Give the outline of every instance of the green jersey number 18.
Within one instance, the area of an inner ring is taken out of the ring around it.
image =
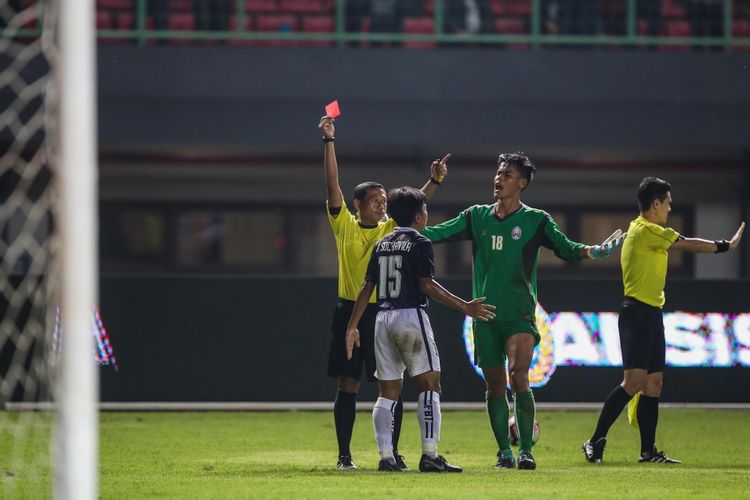
[[[495,250],[502,250],[503,246],[503,236],[501,235],[492,235],[492,249]]]

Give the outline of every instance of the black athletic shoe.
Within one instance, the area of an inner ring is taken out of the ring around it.
[[[498,457],[497,463],[494,468],[501,469],[511,469],[515,468],[516,463],[514,458],[512,455],[508,457],[501,454],[499,451],[497,455]]]
[[[529,451],[520,451],[518,458],[518,469],[529,470],[536,470],[536,463],[532,455]]]
[[[443,456],[439,456],[433,459],[424,453],[421,457],[419,464],[419,468],[420,472],[457,472],[461,473],[463,468],[449,464]]]
[[[338,457],[337,468],[340,470],[357,469],[357,466],[353,462],[351,456],[346,455],[342,455]]]
[[[381,459],[378,466],[378,471],[391,472],[403,472],[403,469],[400,468],[396,462],[392,462],[387,459]]]
[[[401,471],[405,471],[409,470],[408,466],[405,464],[403,455],[395,454],[395,458],[396,464],[399,468]]]
[[[582,448],[585,455],[587,461],[591,463],[601,463],[603,460],[603,456],[604,450],[606,443],[606,438],[602,437],[596,441],[592,443],[590,439],[583,443]]]
[[[649,452],[645,452],[641,453],[639,460],[640,463],[658,463],[675,464],[679,464],[683,463],[679,460],[670,458],[662,451],[658,451],[655,447]]]

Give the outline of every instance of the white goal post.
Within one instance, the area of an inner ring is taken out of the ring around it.
[[[98,495],[98,377],[93,330],[98,293],[96,91],[95,62],[95,0],[0,0],[0,498],[96,499]],[[58,307],[65,322],[64,334],[55,331]]]
[[[59,404],[58,451],[55,461],[54,497],[64,499],[97,499],[98,413],[98,374],[93,358],[92,309],[98,298],[97,200],[96,65],[95,0],[59,0],[59,30],[60,58],[54,71],[60,87],[59,162],[56,169],[59,185],[59,222],[61,269],[61,306],[65,322],[58,400]]]

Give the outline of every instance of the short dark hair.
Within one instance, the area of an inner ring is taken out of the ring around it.
[[[640,209],[643,213],[648,210],[654,200],[664,201],[671,190],[671,184],[662,179],[654,177],[646,177],[641,182],[638,191],[637,197]]]
[[[426,195],[421,191],[413,187],[405,186],[392,189],[389,191],[387,199],[388,205],[388,213],[395,221],[398,226],[403,227],[409,227],[413,222],[417,213],[419,213],[427,201]]]
[[[354,199],[356,200],[363,201],[367,195],[368,191],[371,189],[380,189],[384,190],[384,186],[382,184],[372,181],[371,181],[361,183],[354,188]]]
[[[506,165],[514,167],[527,181],[527,188],[533,179],[536,169],[536,167],[527,155],[523,152],[518,151],[513,153],[503,153],[498,156],[498,165],[501,163],[505,163]]]

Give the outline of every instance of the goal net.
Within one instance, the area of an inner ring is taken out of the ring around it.
[[[93,4],[89,1],[43,0],[0,0],[0,489],[2,498],[91,498],[95,497],[96,430],[95,392],[97,384],[91,336],[92,308],[95,295],[95,176],[95,149],[93,129]],[[62,339],[55,339],[56,310],[59,304],[66,318],[66,333]],[[78,22],[92,26],[70,36],[73,17],[78,16]],[[72,72],[77,71],[81,89],[72,84]]]

